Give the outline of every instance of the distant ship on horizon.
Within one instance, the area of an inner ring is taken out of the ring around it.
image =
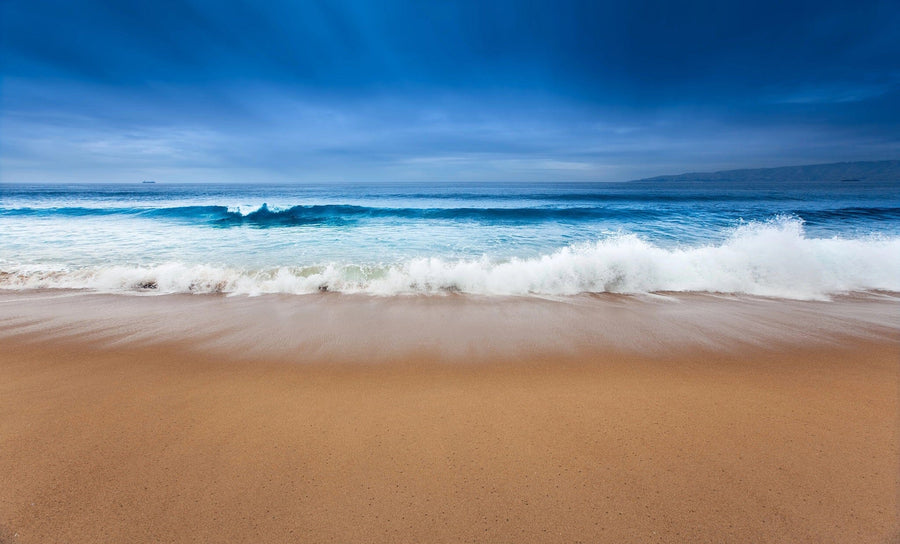
[[[147,184],[155,184],[156,182],[157,181],[149,180],[144,180],[140,183]]]

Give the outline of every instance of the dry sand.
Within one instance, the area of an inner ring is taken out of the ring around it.
[[[0,542],[897,542],[900,535],[900,349],[895,298],[824,303],[681,298],[674,321],[668,303],[636,300],[474,302],[307,298],[301,311],[297,301],[176,297],[4,295],[0,302]],[[552,332],[524,343],[538,316]],[[236,339],[257,338],[256,349],[236,350]],[[675,341],[680,327],[694,332],[690,340]],[[481,325],[462,332],[456,318]],[[618,322],[610,334],[589,332]],[[507,325],[490,322],[500,311]],[[747,341],[733,349],[742,329]]]

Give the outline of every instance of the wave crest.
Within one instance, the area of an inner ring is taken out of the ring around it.
[[[836,293],[870,290],[900,291],[900,238],[807,238],[801,220],[782,218],[766,223],[748,223],[734,230],[729,239],[718,245],[669,249],[656,246],[632,234],[613,235],[590,244],[568,246],[537,258],[496,261],[486,256],[475,260],[450,261],[437,257],[421,258],[391,265],[331,264],[249,270],[177,263],[140,267],[113,266],[87,269],[65,269],[17,268],[0,272],[0,288],[13,289],[42,288],[83,288],[114,292],[143,291],[162,293],[220,293],[253,295],[269,293],[309,293],[324,291],[381,295],[446,293],[455,292],[488,295],[571,295],[581,293],[718,292],[802,299],[822,299]]]
[[[281,208],[270,207],[265,203],[257,207],[210,205],[185,206],[161,208],[124,207],[120,208],[61,207],[55,208],[0,208],[0,216],[53,217],[81,217],[126,216],[176,221],[218,227],[240,227],[273,228],[312,225],[342,225],[373,219],[469,221],[487,223],[528,224],[554,221],[575,222],[589,220],[625,219],[629,221],[657,220],[669,214],[666,210],[642,207],[628,207],[620,208],[607,206],[475,208],[399,208],[362,206],[345,204],[299,205]],[[843,207],[832,209],[796,209],[790,213],[812,224],[832,221],[865,220],[890,221],[900,220],[900,207]]]

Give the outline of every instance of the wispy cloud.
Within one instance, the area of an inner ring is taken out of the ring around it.
[[[165,9],[152,3],[36,0],[0,3],[0,53],[4,68],[0,92],[0,181],[118,181],[152,176],[180,181],[477,180],[618,180],[677,171],[818,161],[888,158],[900,149],[900,92],[896,67],[900,10],[895,3],[876,1],[848,6],[792,1],[769,6],[765,4],[688,6],[663,2],[641,9],[623,3],[413,3],[395,2],[257,3],[172,0]]]

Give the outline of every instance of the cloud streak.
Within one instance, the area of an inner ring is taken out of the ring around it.
[[[216,2],[170,0],[160,3],[20,1],[2,3],[2,108],[0,112],[0,181],[128,181],[152,177],[174,181],[619,180],[678,171],[825,161],[879,159],[900,156],[900,76],[894,62],[900,54],[900,8],[891,2],[823,3],[796,2],[731,6],[720,3],[522,3]]]

